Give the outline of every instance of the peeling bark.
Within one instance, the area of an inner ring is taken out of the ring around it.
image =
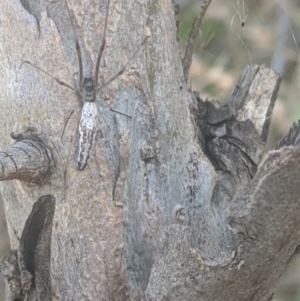
[[[29,185],[23,181],[6,181],[1,185],[12,248],[16,247],[33,202],[42,195],[53,194],[57,201],[51,245],[51,265],[53,300],[270,300],[274,288],[285,267],[299,254],[299,148],[295,125],[277,150],[270,152],[262,161],[269,123],[280,81],[279,75],[263,66],[248,66],[243,72],[228,102],[223,104],[211,100],[204,101],[187,89],[176,38],[173,1],[111,1],[108,19],[107,42],[99,75],[99,85],[118,72],[147,36],[151,36],[121,77],[105,88],[96,98],[97,108],[103,117],[97,127],[87,166],[80,172],[75,168],[78,153],[78,123],[82,107],[75,94],[46,75],[22,62],[29,61],[70,85],[79,76],[74,37],[64,1],[5,0],[1,12],[1,40],[6,42],[0,44],[1,63],[0,72],[7,76],[0,79],[1,95],[0,126],[2,130],[1,149],[8,149],[19,169],[33,165],[40,175],[49,176],[39,185]],[[74,25],[82,51],[84,76],[94,70],[103,33],[107,2],[82,0],[69,3]],[[41,144],[30,146],[26,137],[19,137],[12,150],[7,135],[15,128],[37,128]],[[13,173],[16,169],[10,157],[4,159]],[[114,114],[112,108],[132,117]],[[14,147],[20,145],[29,155]],[[36,161],[28,160],[33,155]]]

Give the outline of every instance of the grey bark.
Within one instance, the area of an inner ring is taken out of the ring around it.
[[[0,176],[0,181],[17,179],[29,183],[41,184],[51,175],[51,169],[54,165],[51,149],[47,147],[43,140],[46,140],[46,137],[40,138],[33,128],[24,128],[23,132],[16,134],[12,133],[10,137],[17,141],[14,143],[5,151],[0,151],[0,165],[1,169]]]
[[[214,101],[204,101],[189,91],[184,79],[176,37],[176,24],[171,0],[111,1],[108,21],[107,44],[101,65],[100,80],[104,81],[117,72],[149,34],[147,43],[131,62],[125,73],[97,96],[97,106],[103,115],[87,166],[83,172],[76,169],[78,137],[77,128],[82,105],[75,94],[49,77],[28,65],[19,66],[27,59],[70,85],[75,84],[78,77],[78,66],[73,33],[64,1],[3,0],[0,15],[0,29],[1,79],[0,125],[1,129],[0,149],[8,149],[12,143],[8,134],[34,127],[52,156],[50,172],[44,181],[36,183],[16,180],[6,181],[1,184],[12,248],[16,247],[32,205],[41,195],[52,194],[56,199],[56,209],[52,234],[51,265],[53,300],[252,300],[270,300],[274,288],[284,269],[298,253],[299,235],[299,179],[300,151],[295,142],[271,152],[262,160],[269,121],[279,85],[279,77],[265,67],[251,66],[246,68],[228,102],[224,105]],[[69,3],[74,18],[75,28],[83,54],[83,70],[86,77],[94,70],[103,31],[106,2],[83,0]],[[132,118],[111,113],[109,107],[132,116]]]
[[[0,270],[6,279],[6,301],[12,301],[34,300],[41,301],[52,301],[51,270],[51,237],[53,224],[53,220],[55,208],[55,201],[54,197],[50,195],[46,195],[39,198],[34,204],[31,212],[26,221],[20,240],[20,244],[17,250],[11,250],[0,265]]]

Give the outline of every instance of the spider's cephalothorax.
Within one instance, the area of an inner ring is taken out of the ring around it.
[[[84,79],[83,86],[84,94],[82,98],[83,98],[84,102],[95,102],[96,98],[96,92],[94,88],[94,82],[92,77],[85,77]]]

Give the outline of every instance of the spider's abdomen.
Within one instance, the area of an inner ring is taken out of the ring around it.
[[[97,107],[95,102],[85,102],[83,106],[80,120],[79,125],[79,144],[77,162],[77,166],[78,170],[82,170],[86,167],[89,156],[90,151],[92,147],[97,129],[98,112]]]

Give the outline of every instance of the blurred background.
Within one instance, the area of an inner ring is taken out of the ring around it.
[[[300,93],[300,75],[298,62],[300,54],[300,0],[212,0],[201,28],[195,50],[190,73],[190,82],[193,90],[199,91],[202,98],[210,98],[226,102],[234,87],[242,70],[249,64],[264,64],[282,75],[282,81],[279,93],[273,113],[267,148],[272,149],[278,140],[287,133],[293,122],[300,119],[300,101],[298,97]],[[296,261],[285,273],[274,297],[275,301],[300,301],[300,261]],[[188,38],[190,28],[203,0],[173,0],[181,6],[178,18],[181,23],[179,34],[179,43],[183,56]],[[2,200],[0,195],[0,261],[8,253],[9,245]],[[0,301],[5,301],[4,286],[4,280],[0,275]]]

